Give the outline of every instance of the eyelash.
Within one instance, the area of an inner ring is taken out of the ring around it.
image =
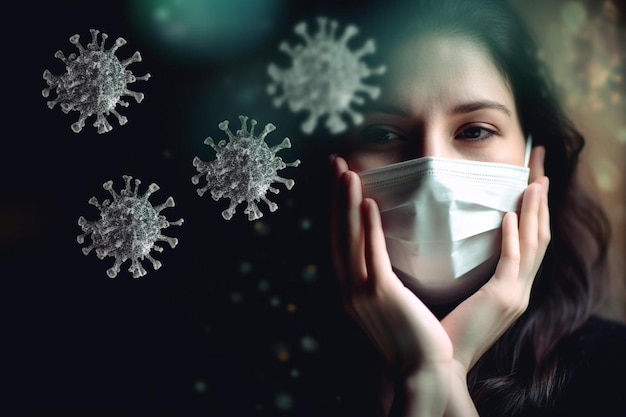
[[[459,134],[455,135],[455,139],[461,139],[470,141],[474,142],[478,142],[486,140],[493,136],[497,134],[496,130],[481,126],[473,125],[475,126],[470,126],[464,127],[462,131]],[[459,135],[470,130],[474,130],[477,129],[487,132],[486,136],[475,138],[459,138]]]
[[[370,126],[363,129],[358,135],[360,142],[375,145],[386,145],[399,140],[404,141],[407,139],[401,134],[383,126]],[[497,134],[497,131],[483,126],[469,126],[465,127],[459,133],[454,136],[455,139],[476,142],[484,141]],[[466,137],[460,137],[460,135],[467,132],[469,130],[479,130],[487,133],[482,138],[480,134],[478,138]],[[382,135],[387,136],[392,135],[392,138],[380,138]]]
[[[358,135],[358,140],[365,144],[378,145],[386,145],[399,140],[406,140],[405,136],[398,132],[390,128],[383,126],[369,126],[360,131]],[[385,136],[393,135],[393,138],[380,138],[381,134]]]

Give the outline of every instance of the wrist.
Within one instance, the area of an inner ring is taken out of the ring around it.
[[[446,406],[450,392],[451,368],[445,365],[430,365],[421,367],[419,369],[403,379],[405,398],[404,404],[405,416],[415,417],[430,416],[441,416]]]
[[[461,361],[453,360],[450,365],[451,375],[455,380],[460,381],[467,387],[467,375],[469,371],[469,367]]]
[[[460,361],[454,360],[450,367],[451,372],[450,379],[450,392],[448,401],[446,405],[445,413],[442,415],[445,417],[454,417],[461,416],[463,417],[474,416],[478,417],[478,413],[476,409],[468,389],[467,378],[468,366]]]

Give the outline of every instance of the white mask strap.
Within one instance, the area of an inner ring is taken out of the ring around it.
[[[525,158],[524,163],[524,167],[528,167],[529,163],[530,155],[532,147],[532,135],[529,134],[526,141]]]

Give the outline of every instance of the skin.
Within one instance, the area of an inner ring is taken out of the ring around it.
[[[405,416],[459,416],[478,415],[469,394],[466,381],[468,372],[480,357],[527,308],[532,285],[550,239],[549,215],[547,196],[549,181],[544,175],[544,149],[536,146],[531,153],[529,185],[523,195],[520,213],[507,213],[503,218],[501,256],[494,275],[477,291],[469,296],[440,321],[417,296],[404,286],[392,270],[387,251],[378,207],[374,199],[363,199],[359,171],[419,157],[433,156],[523,165],[525,143],[510,87],[489,56],[480,46],[461,38],[430,37],[405,45],[391,62],[392,73],[381,102],[384,110],[369,115],[355,133],[355,146],[345,157],[331,156],[331,164],[335,180],[335,197],[333,202],[331,241],[335,267],[345,309],[369,337],[385,359],[405,379]]]

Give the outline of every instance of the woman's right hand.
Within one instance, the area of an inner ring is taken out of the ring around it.
[[[335,183],[335,192],[331,216],[331,240],[333,260],[345,310],[354,319],[373,342],[389,364],[407,381],[406,389],[417,396],[407,403],[407,415],[441,415],[446,405],[449,388],[449,377],[453,354],[452,342],[440,322],[424,304],[407,288],[393,272],[386,247],[379,210],[375,201],[371,199],[363,199],[360,177],[354,172],[349,170],[346,162],[342,157],[332,157],[332,166]]]

